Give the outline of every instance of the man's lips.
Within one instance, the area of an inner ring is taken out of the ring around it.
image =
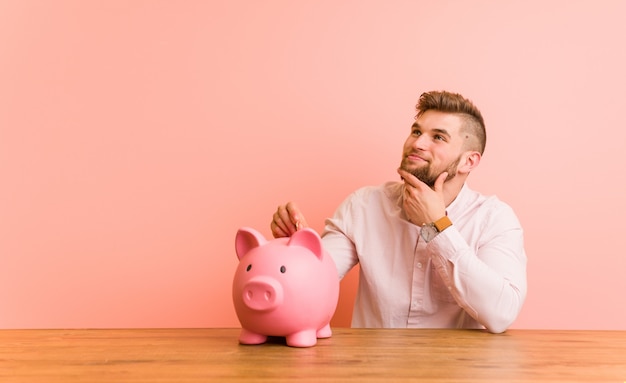
[[[405,158],[413,162],[429,162],[421,156],[415,153],[410,153],[405,156]]]

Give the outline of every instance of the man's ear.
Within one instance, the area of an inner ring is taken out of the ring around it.
[[[457,168],[457,172],[463,174],[468,174],[478,166],[480,162],[482,155],[477,151],[468,151],[463,153],[461,159]]]

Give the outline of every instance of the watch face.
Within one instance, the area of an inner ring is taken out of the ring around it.
[[[437,231],[433,224],[429,224],[431,225],[425,225],[421,227],[420,235],[427,243],[437,235]]]

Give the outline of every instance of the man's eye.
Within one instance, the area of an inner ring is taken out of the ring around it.
[[[414,130],[412,133],[412,134],[417,136],[421,135],[421,132],[417,130]]]
[[[441,135],[436,135],[434,136],[435,140],[440,140],[445,141],[445,137]]]

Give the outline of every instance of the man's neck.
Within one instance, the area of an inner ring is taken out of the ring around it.
[[[444,187],[443,192],[445,205],[447,207],[455,200],[462,189],[465,183],[465,178],[459,180],[459,177],[455,177],[455,178],[445,183],[444,182]]]

